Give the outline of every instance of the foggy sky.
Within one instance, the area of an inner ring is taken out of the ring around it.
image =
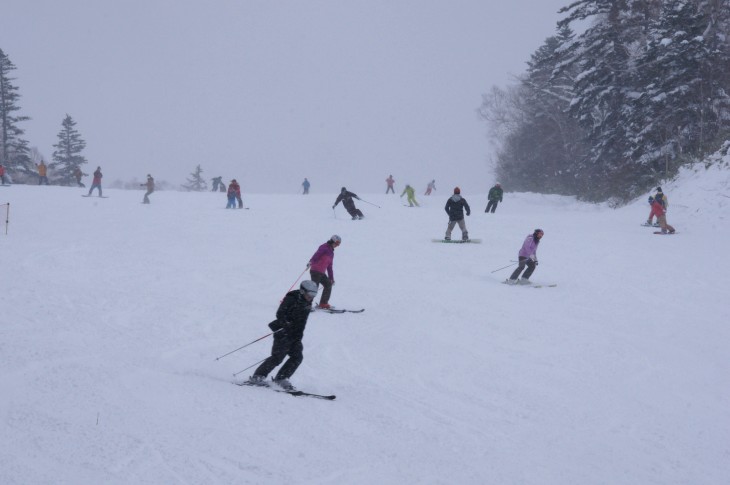
[[[435,177],[439,195],[448,195],[455,184],[465,193],[485,192],[494,182],[489,161],[491,152],[486,126],[476,115],[482,96],[493,85],[505,86],[525,70],[525,61],[555,30],[558,9],[568,3],[564,0],[406,0],[293,0],[271,1],[227,0],[198,1],[154,0],[112,2],[89,0],[3,0],[0,10],[0,46],[17,68],[12,74],[19,89],[21,112],[33,119],[21,124],[27,140],[50,161],[64,115],[70,114],[86,143],[87,172],[101,164],[107,185],[117,179],[144,179],[147,173],[178,185],[201,163],[206,179],[220,175],[240,181],[244,192],[297,192],[304,177],[312,182],[312,192],[334,192],[344,185],[356,192],[385,191],[384,179],[392,173],[399,191],[408,182],[420,192]]]

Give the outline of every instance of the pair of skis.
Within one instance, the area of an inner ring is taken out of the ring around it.
[[[530,284],[511,283],[508,279],[504,281],[501,283],[511,286],[520,286],[532,288],[540,288],[553,287],[557,287],[557,283],[543,284],[536,284],[528,283]]]
[[[233,383],[239,386],[258,387],[266,388],[275,392],[285,393],[297,397],[308,397],[317,399],[328,400],[335,400],[337,396],[333,395],[323,395],[305,392],[304,391],[294,390],[277,389],[268,385],[257,385],[249,382],[249,381],[245,381],[241,383]]]
[[[353,310],[349,309],[331,308],[320,308],[312,307],[311,312],[324,312],[333,314],[352,313],[361,313],[365,311],[365,309]]]

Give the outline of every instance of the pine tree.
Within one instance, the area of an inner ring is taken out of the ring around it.
[[[566,24],[574,20],[584,20],[589,16],[597,16],[597,20],[580,38],[580,55],[576,58],[577,76],[574,84],[575,96],[571,103],[570,112],[588,132],[589,153],[576,167],[576,176],[579,183],[578,193],[591,200],[604,200],[616,193],[625,193],[633,182],[631,166],[632,161],[625,158],[628,145],[624,118],[631,108],[629,95],[631,91],[631,77],[627,45],[633,40],[628,34],[632,24],[626,0],[581,0],[560,11],[574,10],[560,24]]]
[[[25,131],[19,127],[19,123],[31,119],[26,116],[20,116],[14,113],[20,110],[18,103],[20,97],[17,87],[13,84],[14,78],[10,77],[10,73],[16,68],[7,55],[0,48],[0,164],[4,165],[10,175],[21,175],[30,176],[34,173],[33,164],[30,158],[29,143],[21,137]]]
[[[87,163],[86,158],[80,154],[87,144],[81,137],[80,133],[74,128],[77,123],[67,113],[62,123],[62,128],[58,135],[58,143],[53,145],[56,150],[52,154],[53,161],[48,167],[54,169],[58,180],[63,185],[75,185],[75,179],[74,172],[76,168],[81,169],[82,165]]]
[[[207,191],[207,183],[202,176],[203,171],[200,165],[197,166],[194,172],[190,174],[192,176],[187,179],[187,184],[182,187],[189,191]]]
[[[700,156],[715,149],[711,142],[728,127],[728,110],[730,102],[727,91],[728,85],[722,83],[723,71],[727,72],[728,52],[723,53],[713,40],[713,35],[706,35],[711,22],[710,17],[699,10],[694,2],[687,0],[668,0],[663,5],[660,16],[652,24],[646,50],[641,60],[643,87],[641,96],[637,99],[635,115],[632,120],[634,135],[632,139],[633,157],[641,163],[644,175],[651,175],[651,182],[673,175],[677,168],[691,156]]]

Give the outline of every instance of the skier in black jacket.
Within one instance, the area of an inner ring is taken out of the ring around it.
[[[333,210],[342,200],[343,205],[347,211],[352,217],[352,220],[363,219],[364,217],[363,213],[358,209],[355,206],[353,199],[361,199],[354,193],[347,191],[346,187],[342,187],[341,192],[338,196],[333,206]]]
[[[464,211],[466,211],[466,215],[470,216],[470,208],[467,202],[460,194],[460,188],[456,187],[454,190],[454,194],[449,198],[445,206],[445,210],[449,216],[449,221],[444,240],[451,240],[451,234],[455,225],[458,224],[462,234],[462,241],[469,241],[468,232],[464,220]]]
[[[263,386],[267,385],[265,380],[269,373],[282,362],[288,354],[289,357],[285,364],[281,367],[273,380],[277,385],[286,390],[295,390],[289,380],[303,360],[303,351],[302,338],[311,309],[312,302],[318,291],[318,285],[309,279],[301,283],[299,290],[294,290],[286,294],[279,307],[276,314],[276,319],[269,324],[269,328],[274,332],[274,340],[271,355],[260,365],[249,379],[250,384]]]

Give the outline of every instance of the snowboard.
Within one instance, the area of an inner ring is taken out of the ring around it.
[[[660,231],[655,231],[654,234],[665,235],[671,235],[678,234],[678,232],[677,231],[673,232],[668,232],[664,233]]]
[[[470,239],[466,240],[456,239],[449,240],[441,239],[432,239],[432,242],[439,243],[447,243],[458,244],[473,243],[477,244],[482,242],[482,240],[480,239]]]

